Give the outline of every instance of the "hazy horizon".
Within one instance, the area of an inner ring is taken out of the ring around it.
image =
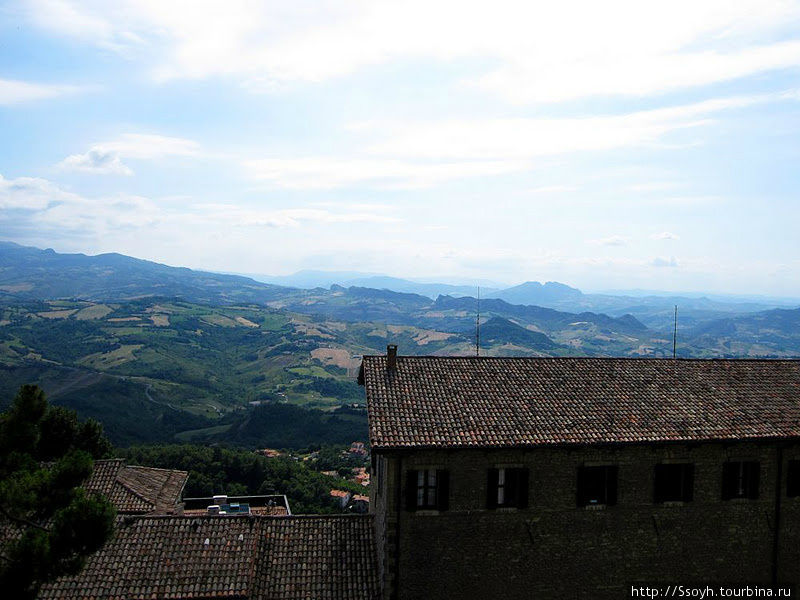
[[[734,293],[704,289],[690,290],[651,289],[635,288],[614,288],[600,289],[582,288],[568,281],[530,279],[522,281],[507,282],[461,278],[444,275],[440,277],[423,277],[381,272],[366,272],[318,269],[305,269],[281,274],[255,273],[232,270],[217,270],[201,267],[188,267],[182,264],[170,264],[153,259],[153,262],[176,268],[190,268],[197,271],[247,277],[263,283],[274,283],[291,287],[312,287],[290,282],[281,281],[304,275],[318,275],[320,279],[330,278],[331,283],[326,283],[321,287],[328,287],[332,284],[350,284],[352,280],[380,279],[385,278],[421,284],[440,284],[465,287],[471,286],[485,294],[494,291],[501,291],[528,283],[538,283],[543,285],[553,283],[564,285],[577,289],[586,294],[643,296],[682,296],[688,298],[708,296],[710,298],[724,298],[732,302],[756,302],[761,301],[787,305],[800,304],[800,297],[752,293]],[[75,252],[89,256],[98,255],[82,252]],[[42,250],[56,250],[52,248],[38,248]],[[10,241],[0,239],[0,243]],[[341,275],[341,280],[333,276]],[[142,257],[130,256],[137,259]]]
[[[189,2],[13,0],[0,7],[0,129],[0,239],[65,252],[115,252],[189,268],[280,275],[307,269],[377,272],[405,278],[562,282],[586,291],[617,289],[800,297],[800,244],[798,240],[800,173],[800,2],[762,0],[650,3],[627,2],[493,3],[449,2],[228,2],[214,6]]]

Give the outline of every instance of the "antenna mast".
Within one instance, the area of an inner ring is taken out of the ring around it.
[[[480,342],[480,288],[478,285],[477,290],[477,303],[476,326],[476,357],[479,356]]]
[[[678,307],[679,306],[675,305],[674,310],[674,319],[673,342],[673,360],[676,359],[676,354],[677,332],[677,317]]]

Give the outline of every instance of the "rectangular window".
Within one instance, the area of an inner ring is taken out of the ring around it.
[[[688,502],[692,500],[693,496],[694,465],[689,463],[684,463],[680,464],[659,464],[655,466],[654,499],[656,503],[672,502],[677,501]]]
[[[730,461],[723,464],[722,500],[726,500],[738,498],[745,498],[754,499],[758,498],[759,488],[759,478],[760,464],[756,461]]]
[[[406,510],[447,510],[449,493],[449,479],[447,471],[436,469],[407,470],[406,483]]]
[[[789,460],[787,467],[787,497],[796,497],[800,496],[800,460]]]
[[[498,508],[503,507],[526,508],[528,503],[528,469],[522,468],[493,468],[488,470],[487,491],[487,508]]]
[[[606,505],[608,506],[615,505],[617,500],[617,486],[618,468],[615,464],[605,466],[583,466],[578,468],[577,502],[578,506]]]

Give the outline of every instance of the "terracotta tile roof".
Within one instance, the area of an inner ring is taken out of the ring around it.
[[[95,460],[93,473],[84,485],[88,491],[105,495],[117,508],[118,512],[123,514],[170,513],[175,511],[188,475],[185,471],[126,465],[122,459]]]
[[[371,516],[313,516],[264,520],[261,555],[256,574],[258,585],[257,592],[253,597],[275,600],[316,599],[320,600],[343,599],[372,599],[380,596]]]
[[[686,440],[789,437],[800,437],[800,360],[692,360],[576,358],[496,358],[398,357],[396,370],[386,370],[386,356],[364,356],[359,380],[366,386],[371,447],[381,449],[420,447],[497,447]]]
[[[252,560],[259,536],[255,520],[243,518],[138,517],[120,527],[112,541],[90,558],[84,570],[78,576],[61,578],[54,583],[43,586],[39,598],[44,599],[102,598],[107,599],[181,598],[245,598],[247,593]]]
[[[373,599],[379,596],[371,516],[340,516],[278,517],[186,517],[170,516],[129,518],[118,530],[113,540],[89,559],[86,568],[76,577],[64,577],[43,587],[39,597],[43,600],[73,600],[88,598],[102,600],[217,599],[290,599],[294,598],[345,599]]]

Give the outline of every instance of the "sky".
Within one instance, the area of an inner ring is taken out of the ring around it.
[[[363,271],[405,277],[507,283],[555,280],[589,291],[615,288],[800,296],[800,2],[766,0],[589,2],[349,1],[214,2],[169,0],[1,0],[0,5],[0,239],[65,252],[117,252],[169,264],[217,271],[279,275],[306,269]]]

